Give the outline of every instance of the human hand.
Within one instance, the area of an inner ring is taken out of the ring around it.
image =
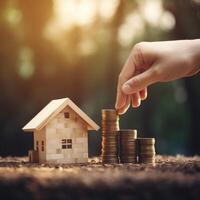
[[[181,40],[177,41],[155,42],[142,42],[135,45],[126,62],[119,76],[118,83],[116,104],[115,106],[119,114],[125,113],[129,107],[130,103],[132,103],[132,107],[140,107],[141,101],[147,98],[147,87],[152,84],[158,82],[165,82],[174,80],[180,78],[195,75],[200,69],[200,40]]]

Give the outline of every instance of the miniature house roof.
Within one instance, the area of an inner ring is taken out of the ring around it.
[[[73,102],[68,98],[64,98],[62,99],[52,100],[49,104],[40,111],[30,122],[23,127],[23,130],[28,132],[32,132],[37,130],[41,130],[47,123],[59,113],[66,107],[68,106],[88,124],[88,130],[98,130],[100,127],[87,115]]]

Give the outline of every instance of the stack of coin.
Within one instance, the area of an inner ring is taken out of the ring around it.
[[[136,146],[137,130],[127,129],[123,129],[119,131],[120,150],[120,159],[121,163],[137,163],[137,150]]]
[[[144,163],[146,164],[151,163],[155,163],[155,153],[156,155],[155,148],[155,139],[153,138],[139,138],[137,139],[137,143],[138,155],[139,163]]]
[[[112,109],[103,109],[102,112],[102,162],[105,163],[119,163],[118,152],[118,140],[119,122],[119,117],[116,110]]]

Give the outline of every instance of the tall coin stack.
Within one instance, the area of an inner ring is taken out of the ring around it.
[[[151,163],[155,163],[155,153],[156,155],[155,148],[155,139],[153,138],[139,138],[137,139],[138,153],[139,163],[144,163],[146,164]]]
[[[116,110],[112,109],[103,109],[102,112],[102,162],[105,163],[119,163],[118,152],[118,140],[119,122],[119,117]]]
[[[120,158],[120,162],[123,163],[137,163],[137,148],[136,146],[137,130],[125,129],[123,131],[123,129],[119,131],[120,150],[120,154],[119,152]]]

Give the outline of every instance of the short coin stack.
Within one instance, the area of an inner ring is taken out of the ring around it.
[[[146,164],[151,163],[155,163],[155,139],[153,138],[138,138],[137,141],[138,155],[139,163],[144,163]]]
[[[118,140],[119,122],[119,117],[116,110],[112,109],[103,109],[102,112],[102,162],[105,163],[119,163],[118,152]]]
[[[127,129],[123,129],[119,131],[120,151],[119,155],[120,157],[120,162],[123,163],[137,163],[137,150],[136,146],[137,130]]]

